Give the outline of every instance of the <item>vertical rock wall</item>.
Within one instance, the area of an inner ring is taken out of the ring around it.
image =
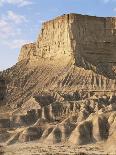
[[[49,21],[44,23],[40,34],[37,41],[37,52],[40,57],[45,58],[56,59],[60,58],[60,57],[64,56],[66,57],[71,56],[71,48],[70,39],[69,32],[70,34],[69,23],[69,15],[63,15],[65,16],[58,17],[54,20]]]
[[[115,63],[116,61],[116,43],[115,45],[116,39],[116,18],[112,18],[108,17],[109,18],[98,17],[86,16],[73,14],[69,16],[72,21],[71,28],[71,35],[70,35],[74,56],[78,65],[83,65],[81,64],[86,62],[86,61],[93,64],[94,65],[101,63]]]
[[[43,24],[40,35],[39,36],[36,43],[27,45],[24,45],[21,50],[21,55],[20,53],[19,61],[23,59],[30,59],[31,61],[36,60],[38,61],[38,58],[46,58],[51,60],[55,60],[60,58],[64,59],[68,57],[74,58],[77,65],[79,65],[83,67],[87,62],[93,65],[103,64],[107,63],[111,64],[111,65],[116,63],[116,43],[115,45],[116,39],[116,18],[115,18],[106,17],[108,18],[83,15],[75,14],[67,14],[69,15],[64,15],[53,20],[43,23]]]

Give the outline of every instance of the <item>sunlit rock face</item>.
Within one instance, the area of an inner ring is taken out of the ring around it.
[[[92,69],[104,74],[110,76],[110,78],[114,78],[115,74],[115,66],[116,60],[115,62],[116,56],[115,52],[116,50],[115,42],[116,40],[116,30],[115,32],[116,24],[116,20],[114,16],[114,18],[106,17],[107,18],[101,17],[89,16],[85,15],[73,14],[67,14],[69,15],[64,15],[53,20],[43,23],[41,31],[36,42],[36,43],[27,44],[22,47],[20,56],[19,57],[19,61],[22,60],[27,59],[31,62],[40,61],[37,59],[41,58],[53,60],[56,60],[60,58],[65,59],[69,58],[74,60],[76,65],[79,66],[83,67],[86,69]],[[109,74],[105,71],[108,70]]]
[[[68,14],[56,18],[50,21],[43,23],[41,31],[35,43],[30,43],[22,46],[18,62],[15,66],[0,73],[0,105],[4,105],[0,107],[0,129],[5,130],[3,136],[7,144],[13,144],[17,142],[28,142],[36,140],[49,144],[63,143],[67,142],[72,144],[79,145],[106,141],[107,146],[111,143],[114,146],[116,139],[115,135],[116,129],[116,61],[116,44],[116,18],[108,18],[74,14]],[[7,132],[10,127],[11,132]],[[7,84],[5,79],[8,79]]]
[[[36,47],[35,43],[31,43],[29,44],[23,45],[21,49],[18,61],[27,60],[34,59],[36,55]]]
[[[116,72],[115,61],[116,57],[115,50],[115,25],[116,18],[105,17],[107,18],[75,14],[67,14],[46,22],[42,26],[41,31],[35,43],[25,44],[27,45],[22,46],[20,54],[18,63],[10,69],[7,70],[2,73],[5,77],[9,77],[10,79],[7,85],[7,100],[9,105],[12,105],[12,102],[17,104],[13,108],[19,107],[25,102],[32,96],[36,94],[40,91],[44,89],[49,89],[53,90],[54,88],[58,90],[63,88],[74,90],[78,89],[91,90],[116,90],[116,80],[115,76]],[[1,99],[6,88],[5,87],[2,90]]]

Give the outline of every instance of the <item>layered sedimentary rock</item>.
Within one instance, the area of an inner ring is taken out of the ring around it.
[[[75,14],[67,14],[69,15],[64,15],[53,20],[43,23],[41,31],[36,42],[24,45],[21,50],[18,63],[11,68],[0,73],[0,127],[7,136],[6,130],[13,129],[12,133],[8,132],[8,138],[6,138],[7,144],[12,144],[18,142],[25,142],[35,140],[37,140],[41,142],[54,144],[62,142],[66,142],[81,145],[90,143],[94,143],[102,141],[106,141],[107,146],[113,138],[111,142],[113,146],[115,141],[115,133],[116,123],[115,119],[116,115],[115,113],[116,109],[116,71],[115,62],[116,56],[115,49],[116,51],[115,40],[116,18],[106,17],[108,18],[90,16]],[[8,125],[5,124],[8,120]]]
[[[19,59],[20,60],[27,58],[25,59],[30,59],[30,61],[37,60],[38,62],[38,58],[48,58],[52,60],[55,60],[61,58],[67,59],[67,57],[73,58],[72,59],[76,62],[74,63],[78,66],[84,67],[86,69],[95,69],[100,72],[110,76],[110,77],[114,78],[115,73],[115,69],[112,67],[116,65],[115,64],[116,54],[115,56],[116,45],[115,47],[116,34],[115,36],[116,19],[108,17],[109,18],[97,17],[86,16],[75,14],[70,14],[68,15],[64,15],[53,20],[46,22],[43,24],[41,32],[35,44],[31,44],[23,46]],[[105,71],[108,70],[108,72]],[[107,73],[110,72],[110,74]]]
[[[35,58],[36,54],[36,44],[34,43],[29,43],[31,44],[27,44],[23,46],[22,46],[19,57],[19,61],[26,60],[24,59],[28,60],[32,59],[33,60]]]

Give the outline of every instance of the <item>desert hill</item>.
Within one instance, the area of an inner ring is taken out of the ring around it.
[[[41,31],[36,42],[24,45],[21,49],[17,64],[10,68],[0,73],[0,142],[3,143],[10,144],[28,142],[37,140],[41,143],[49,144],[66,143],[70,143],[74,145],[84,145],[92,143],[103,142],[105,148],[109,145],[108,152],[116,153],[114,146],[116,142],[116,52],[115,54],[116,47],[116,17],[99,17],[75,14],[67,14],[47,22],[43,23]]]

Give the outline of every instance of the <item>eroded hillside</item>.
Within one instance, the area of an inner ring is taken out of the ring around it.
[[[69,143],[79,145],[101,142],[105,142],[104,146],[111,145],[111,149],[109,148],[108,152],[116,152],[114,147],[116,140],[116,79],[115,62],[116,56],[115,49],[116,51],[115,41],[116,37],[115,32],[116,18],[93,17],[74,14],[68,14],[44,23],[40,33],[36,42],[25,45],[22,47],[17,64],[11,68],[0,73],[0,142],[3,143],[10,144],[26,142],[37,140],[42,143],[56,144],[57,143]]]

